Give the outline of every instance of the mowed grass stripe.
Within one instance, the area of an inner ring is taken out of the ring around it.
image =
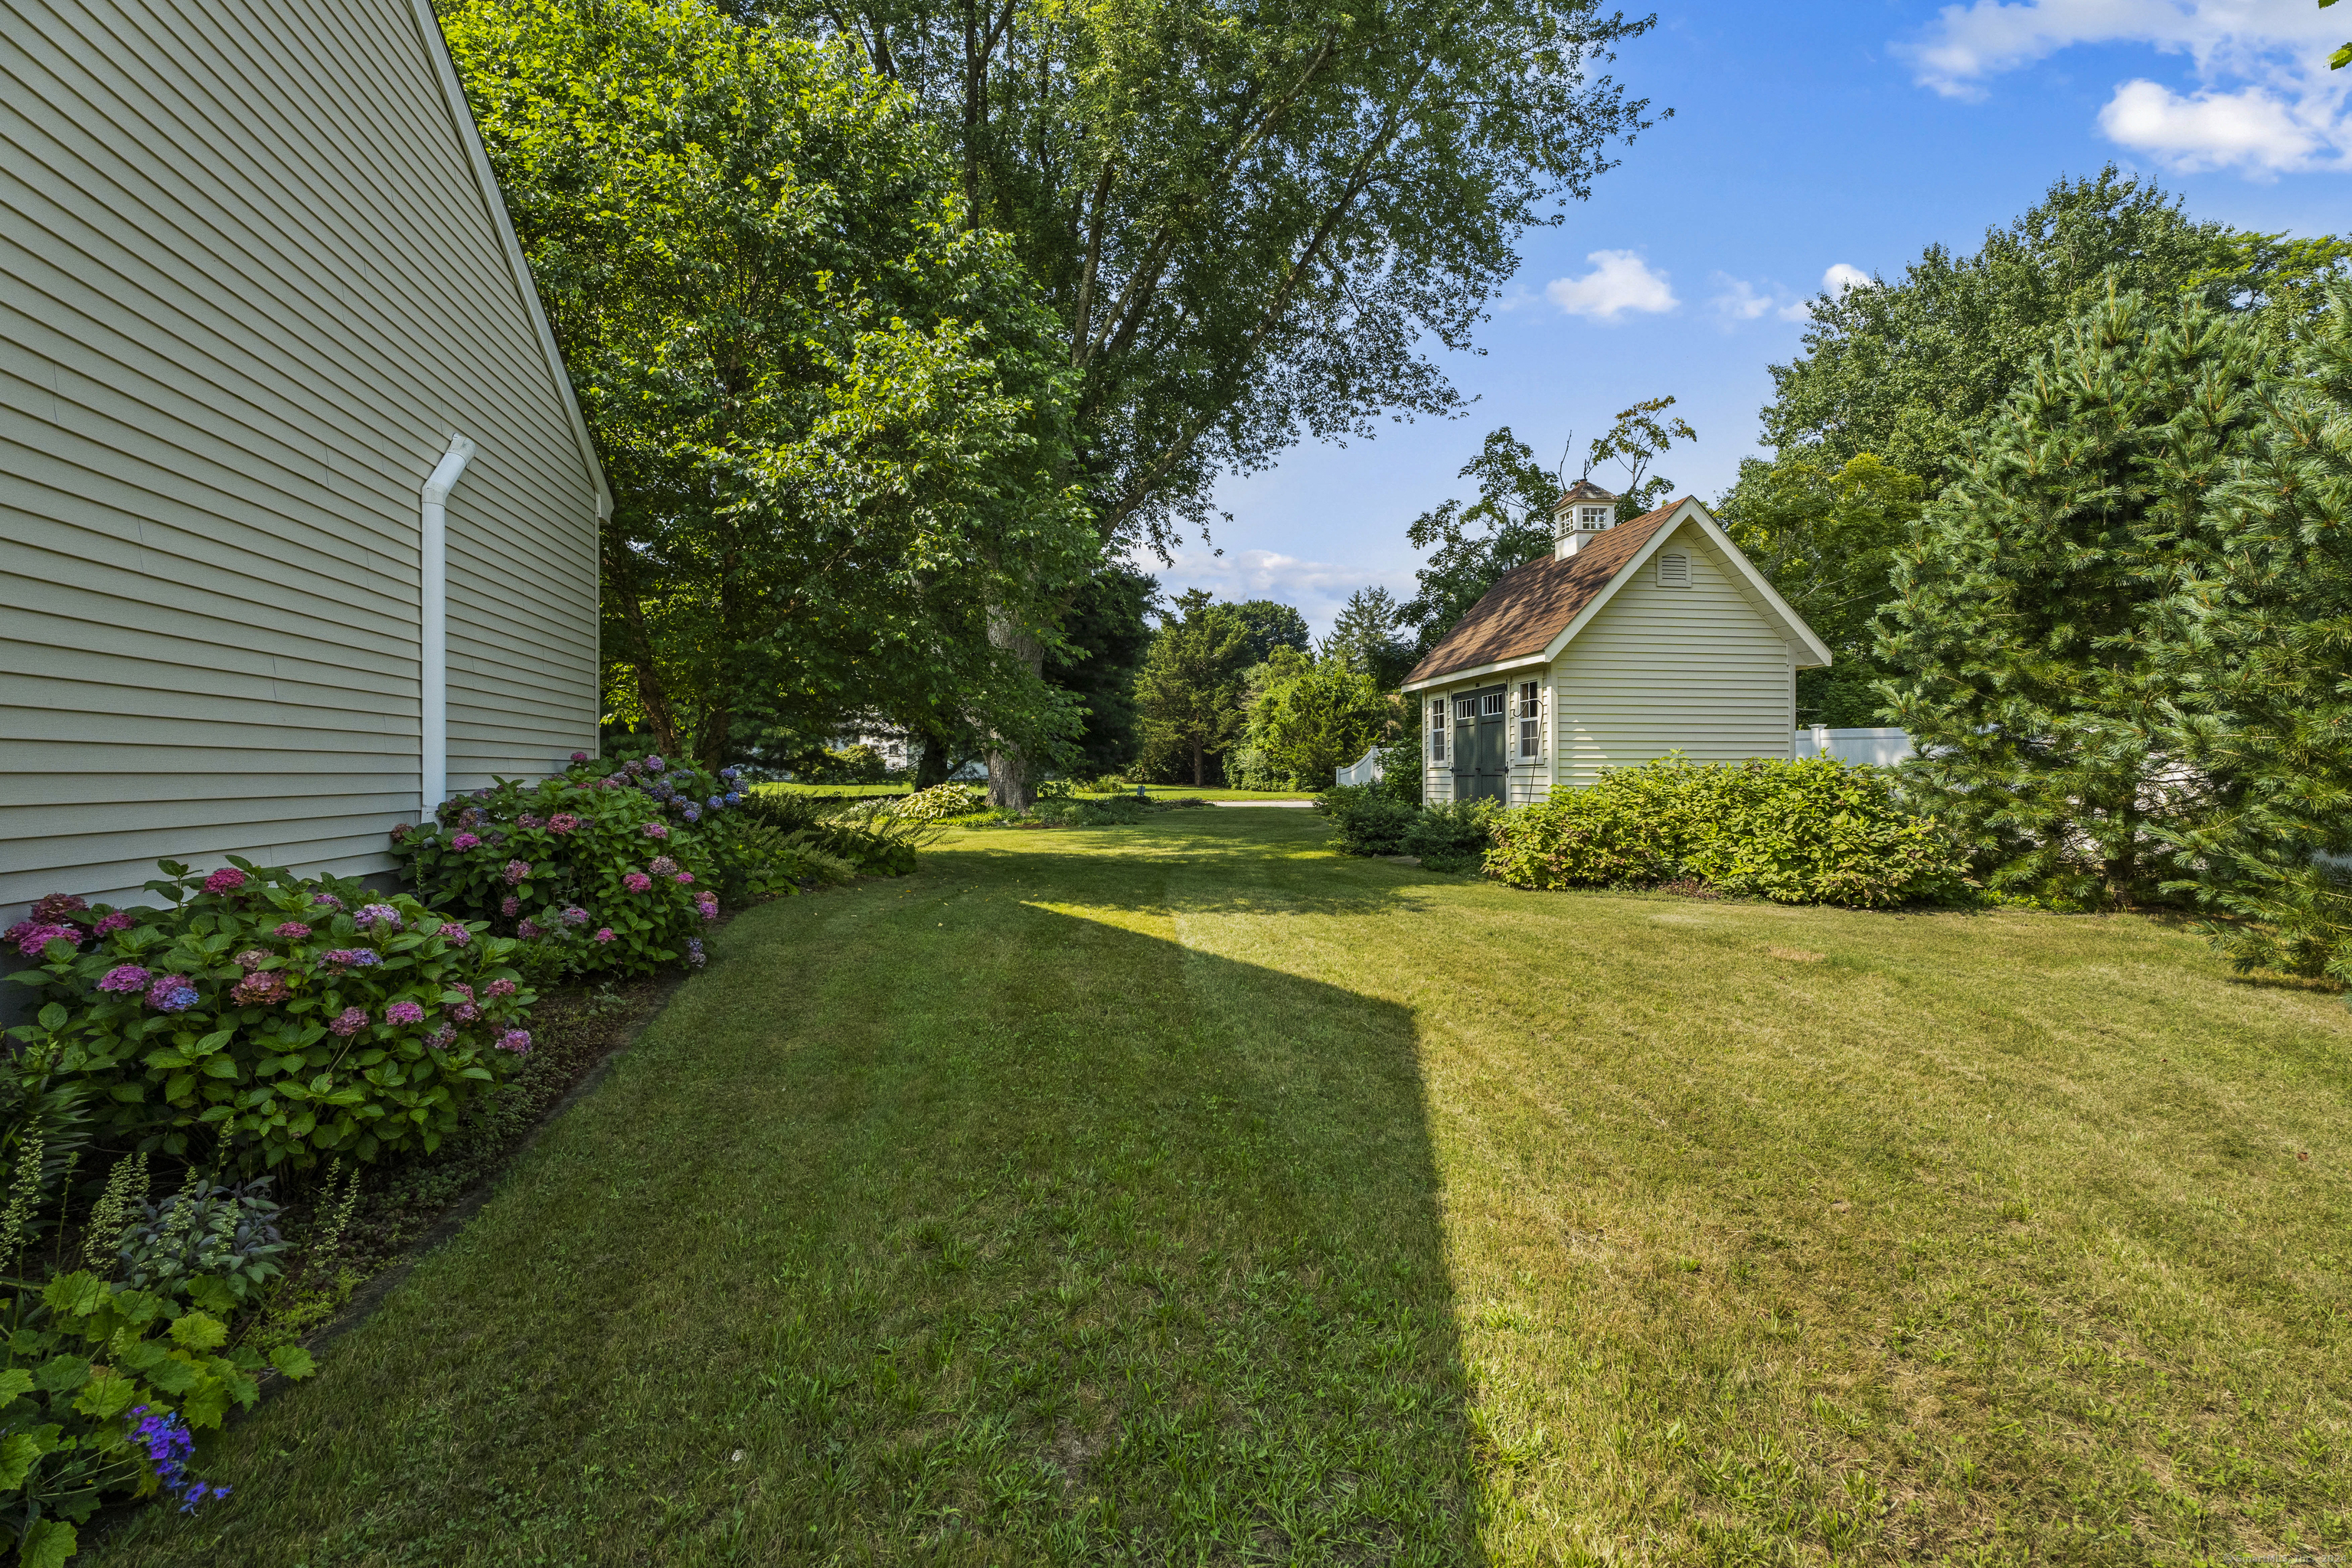
[[[1868,914],[1617,895],[1534,895],[1330,854],[1307,814],[1198,811],[1118,831],[954,834],[915,879],[768,906],[727,928],[714,965],[517,1173],[497,1201],[302,1386],[227,1436],[209,1467],[240,1492],[205,1520],[142,1517],[97,1561],[302,1563],[2147,1563],[2352,1546],[2347,1016],[2335,996],[2231,979],[2193,936],[2145,919]]]

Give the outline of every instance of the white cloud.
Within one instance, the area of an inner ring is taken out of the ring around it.
[[[1664,274],[1652,269],[1636,253],[1629,250],[1601,250],[1587,255],[1594,268],[1580,279],[1557,279],[1547,284],[1545,294],[1566,312],[1604,321],[1615,321],[1623,312],[1658,313],[1675,310],[1679,304]]]
[[[2259,178],[2295,170],[2352,167],[2352,124],[2345,119],[2346,83],[2326,72],[2325,59],[2347,34],[2344,21],[2300,0],[1972,0],[1945,7],[1923,38],[1895,47],[1914,64],[1920,83],[1950,98],[1980,99],[1987,79],[2082,44],[2137,44],[2188,57],[2198,85],[2186,94],[2142,79],[2121,83],[2098,118],[2110,140],[2184,171],[2233,166]]]
[[[1220,600],[1234,602],[1263,597],[1298,607],[1316,637],[1326,634],[1349,596],[1360,589],[1384,584],[1401,599],[1410,598],[1414,588],[1412,571],[1386,572],[1361,564],[1343,565],[1303,559],[1276,552],[1255,549],[1216,553],[1205,549],[1176,550],[1172,565],[1163,565],[1154,559],[1137,558],[1132,563],[1160,579],[1162,601],[1171,602],[1185,590],[1203,587]]]
[[[1832,265],[1824,272],[1822,279],[1822,288],[1834,298],[1853,288],[1872,286],[1874,280],[1870,274],[1850,264],[1840,262]]]
[[[1755,320],[1769,315],[1789,321],[1806,320],[1809,314],[1809,301],[1792,298],[1776,286],[1769,293],[1760,291],[1748,281],[1717,272],[1711,279],[1719,289],[1709,300],[1709,308],[1726,325]]]

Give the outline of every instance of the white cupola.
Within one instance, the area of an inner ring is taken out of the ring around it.
[[[1603,531],[1614,526],[1616,496],[1581,479],[1564,494],[1554,509],[1555,549],[1556,557],[1566,560]]]

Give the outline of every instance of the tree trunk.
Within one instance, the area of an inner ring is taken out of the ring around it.
[[[912,731],[921,747],[916,771],[915,786],[919,792],[948,782],[950,757],[946,737],[939,731],[923,729]]]
[[[1197,741],[1192,747],[1193,782],[1195,789],[1204,787],[1204,756],[1203,748]]]
[[[1029,760],[1015,745],[992,733],[985,754],[989,773],[988,794],[991,806],[1025,812],[1034,804],[1035,793]],[[988,625],[990,642],[994,647],[1010,652],[1040,679],[1045,655],[1041,640],[992,608]]]

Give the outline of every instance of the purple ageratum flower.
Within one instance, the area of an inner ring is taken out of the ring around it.
[[[368,1019],[365,1012],[355,1006],[345,1008],[327,1026],[331,1033],[340,1037],[348,1037],[367,1026]]]
[[[520,1029],[509,1029],[499,1035],[496,1042],[497,1047],[520,1055],[528,1053],[531,1046],[531,1037],[528,1031]]]
[[[644,762],[648,771],[658,773],[664,771],[667,765],[665,761],[658,753],[648,755]]]
[[[403,929],[403,919],[394,907],[380,903],[362,906],[353,916],[354,922],[361,930],[370,930],[381,925],[393,933]]]
[[[215,870],[205,879],[203,886],[205,893],[225,894],[235,891],[244,887],[247,878],[242,870],[233,867],[225,867]]]
[[[578,906],[568,906],[562,911],[561,920],[564,925],[576,927],[587,923],[591,917],[590,912]]]
[[[520,901],[517,896],[509,895],[502,899],[499,908],[500,915],[504,918],[513,918],[520,912]]]
[[[451,848],[458,852],[469,851],[478,847],[481,841],[478,836],[470,832],[459,832],[451,838]]]
[[[289,921],[278,925],[274,933],[281,939],[291,942],[304,941],[312,934],[311,927],[299,921]]]
[[[202,998],[193,982],[184,976],[165,974],[157,977],[152,982],[146,995],[147,1005],[158,1011],[169,1014],[184,1012],[196,1005]]]
[[[313,895],[311,900],[312,906],[320,906],[340,911],[344,908],[342,900],[331,893],[320,892]]]
[[[517,933],[520,938],[527,941],[538,939],[543,932],[535,921],[526,919],[520,922]]]
[[[633,871],[624,875],[624,885],[630,892],[642,894],[652,887],[652,879],[644,873]]]
[[[581,826],[581,818],[572,813],[557,813],[548,820],[547,826],[551,831],[559,835],[570,834]]]
[[[438,933],[444,942],[452,947],[464,948],[470,942],[472,934],[467,926],[454,921],[446,921]]]
[[[123,964],[111,969],[97,984],[100,991],[117,994],[132,994],[144,990],[152,977],[148,970],[134,964]]]
[[[530,876],[532,868],[530,864],[518,860],[509,860],[504,868],[505,880],[510,885],[517,884]]]
[[[101,938],[117,931],[127,929],[133,923],[132,918],[128,912],[117,910],[104,914],[92,928],[93,936]]]
[[[414,1001],[403,1000],[393,1003],[386,1008],[385,1016],[387,1023],[397,1026],[414,1025],[422,1021],[425,1016],[423,1007]]]
[[[610,927],[602,927],[594,933],[593,940],[600,944],[610,943],[616,939],[615,934]]]
[[[667,826],[659,822],[649,822],[643,826],[642,833],[645,837],[656,839],[666,839],[670,832]]]
[[[484,995],[488,997],[502,997],[514,994],[517,989],[516,983],[512,979],[500,978],[492,981],[485,987]]]
[[[78,945],[85,933],[79,926],[26,921],[10,927],[5,934],[5,940],[16,945],[21,954],[27,958],[40,958],[47,942],[64,939]]]

